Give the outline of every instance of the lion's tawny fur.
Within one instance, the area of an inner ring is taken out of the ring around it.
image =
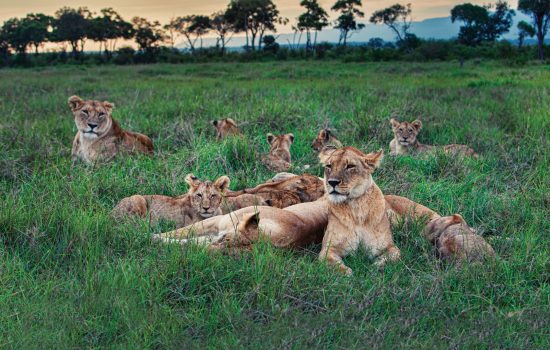
[[[312,143],[312,149],[318,152],[322,150],[325,146],[332,146],[337,148],[341,148],[343,146],[341,142],[335,136],[331,129],[325,128],[320,130],[316,138]]]
[[[237,124],[232,118],[223,118],[225,119],[214,120],[210,123],[216,128],[216,138],[219,140],[226,138],[227,136],[231,136],[242,135],[242,133]]]
[[[270,152],[266,155],[262,156],[262,161],[266,166],[269,170],[276,172],[281,172],[286,171],[290,168],[291,164],[291,157],[290,148],[294,140],[294,134],[286,134],[275,136],[269,132],[267,135],[267,140],[270,145]]]

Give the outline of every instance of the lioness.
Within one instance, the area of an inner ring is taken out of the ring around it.
[[[394,139],[390,143],[390,155],[402,155],[412,153],[421,153],[431,151],[439,147],[441,147],[445,153],[452,154],[460,154],[477,158],[478,156],[473,149],[465,145],[455,144],[441,146],[434,146],[421,144],[417,139],[417,137],[422,127],[422,123],[420,120],[416,120],[411,123],[407,122],[400,122],[392,118],[390,121],[394,135]]]
[[[492,247],[479,235],[474,232],[460,215],[456,214],[451,216],[435,218],[429,222],[424,231],[424,236],[434,243],[438,255],[442,260],[453,261],[460,263],[468,261],[469,262],[477,261],[481,262],[494,257],[495,253]]]
[[[233,135],[242,135],[242,134],[235,121],[231,118],[225,118],[218,120],[214,120],[210,123],[216,128],[216,137],[218,141],[228,136]]]
[[[136,195],[122,199],[111,212],[114,218],[122,218],[128,216],[150,217],[151,222],[155,223],[161,219],[167,220],[175,222],[176,227],[182,227],[223,213],[221,207],[223,197],[229,186],[230,180],[227,176],[222,176],[213,183],[210,181],[200,181],[197,177],[192,174],[188,174],[185,179],[189,186],[189,190],[187,194],[176,198],[162,195]]]
[[[68,99],[68,103],[73,113],[78,131],[74,139],[71,154],[73,165],[79,159],[87,163],[93,163],[97,161],[107,161],[113,159],[118,153],[123,152],[134,153],[139,152],[147,154],[153,154],[153,144],[150,138],[141,134],[123,130],[119,125],[112,117],[113,104],[109,102],[103,102],[91,100],[83,100],[77,96],[72,96]]]
[[[312,144],[312,149],[318,152],[322,150],[326,146],[333,146],[340,149],[343,145],[336,137],[333,133],[331,129],[325,128],[321,130]]]
[[[270,145],[270,150],[268,154],[262,157],[262,161],[266,166],[266,167],[272,171],[279,172],[285,171],[289,169],[291,165],[291,159],[290,148],[294,140],[294,135],[290,133],[277,136],[275,136],[269,132],[267,135],[267,140]]]
[[[383,194],[372,178],[372,174],[379,165],[383,157],[383,151],[365,154],[353,147],[346,147],[338,149],[325,147],[321,152],[319,156],[324,168],[326,195],[329,205],[329,216],[327,229],[324,238],[320,258],[326,260],[347,274],[351,274],[352,270],[343,263],[342,258],[354,251],[362,244],[375,258],[375,264],[380,267],[388,261],[394,261],[400,259],[400,251],[394,244],[390,223],[386,210],[386,202]]]

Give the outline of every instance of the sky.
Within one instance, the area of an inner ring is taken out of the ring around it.
[[[230,0],[87,0],[0,0],[0,23],[11,17],[21,17],[30,12],[39,12],[47,14],[52,14],[58,9],[64,6],[76,7],[86,6],[93,11],[97,11],[105,7],[112,7],[128,20],[132,17],[137,15],[153,20],[158,20],[162,23],[166,23],[171,17],[195,14],[203,14],[207,15],[225,8]],[[374,11],[391,5],[397,2],[405,3],[411,1],[413,8],[413,19],[417,21],[435,17],[445,17],[449,16],[450,9],[456,5],[466,2],[481,4],[491,2],[491,0],[407,0],[403,1],[395,0],[363,0],[363,9],[368,16]],[[303,10],[299,5],[300,0],[274,0],[280,11],[282,16],[290,19],[292,23]],[[320,4],[329,12],[331,19],[335,19],[335,13],[329,10],[336,0],[319,0]],[[513,8],[517,7],[517,0],[509,1]]]

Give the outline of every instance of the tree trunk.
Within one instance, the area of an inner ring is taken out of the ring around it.
[[[318,31],[316,30],[315,32],[313,46],[314,50],[316,48],[317,42]]]
[[[38,56],[38,52],[39,44],[35,44],[34,47],[35,45],[35,55]]]
[[[311,44],[311,37],[309,28],[307,28],[306,31],[306,51],[309,51]]]
[[[537,34],[538,44],[538,51],[539,59],[543,61],[544,59],[544,36],[541,30],[539,30]]]

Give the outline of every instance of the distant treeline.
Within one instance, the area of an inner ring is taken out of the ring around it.
[[[411,32],[412,6],[397,4],[374,12],[368,21],[385,25],[395,33],[396,43],[389,43],[375,37],[363,45],[349,45],[349,36],[365,27],[358,20],[364,17],[361,0],[337,0],[331,8],[338,16],[333,23],[329,22],[328,14],[316,0],[303,0],[299,3],[305,10],[292,24],[294,40],[283,47],[276,40],[277,25],[286,25],[290,20],[281,16],[273,0],[231,0],[225,9],[210,15],[191,15],[172,18],[166,25],[140,17],[134,17],[128,23],[113,8],[106,8],[95,14],[85,7],[75,8],[63,7],[52,16],[32,13],[23,18],[12,18],[4,22],[0,30],[0,66],[20,65],[25,66],[70,63],[110,63],[121,64],[163,62],[185,62],[215,60],[285,59],[292,58],[341,58],[345,60],[441,60],[480,57],[525,60],[536,57],[544,60],[545,54],[544,40],[550,26],[550,0],[519,0],[518,10],[532,17],[532,24],[523,21],[518,24],[519,34],[516,48],[506,42],[498,42],[502,35],[510,31],[515,11],[505,1],[499,0],[493,5],[480,6],[467,3],[455,6],[451,11],[451,19],[462,23],[456,39],[447,41],[421,40]],[[317,33],[330,25],[340,31],[338,44],[317,43]],[[243,32],[247,43],[239,53],[226,48],[232,37]],[[216,47],[203,48],[202,40],[205,35],[216,35]],[[95,53],[85,53],[86,41],[96,42],[100,49]],[[537,37],[537,50],[523,45],[525,38]],[[53,52],[39,53],[46,43],[53,43],[59,48]],[[127,46],[117,49],[117,43],[134,41],[137,49]],[[182,41],[188,46],[184,52],[175,48],[175,44]]]

